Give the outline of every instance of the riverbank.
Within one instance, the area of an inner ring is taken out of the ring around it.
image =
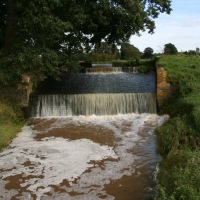
[[[21,129],[24,124],[23,113],[22,113],[20,105],[15,100],[7,98],[1,98],[0,101],[0,144],[0,152],[5,148],[8,146],[12,139],[16,137],[16,134],[20,132]]]
[[[156,199],[168,200],[169,199],[188,199],[193,200],[200,199],[200,78],[200,56],[162,56],[158,63],[158,67],[164,67],[168,74],[167,79],[169,83],[178,87],[178,91],[172,98],[161,105],[159,113],[160,114],[166,113],[170,115],[170,120],[161,127],[157,128],[158,144],[157,150],[164,159],[160,162],[159,168],[157,190],[158,188]]]

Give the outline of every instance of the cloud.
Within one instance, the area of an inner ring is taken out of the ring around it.
[[[167,18],[166,17],[164,18],[162,18],[157,21],[157,23],[155,22],[157,26],[173,27],[177,27],[192,28],[200,28],[200,15],[191,16],[189,15],[175,15]]]
[[[156,28],[153,35],[151,35],[146,32],[142,32],[140,37],[136,36],[132,36],[130,40],[131,44],[133,44],[143,52],[146,47],[150,47],[154,49],[154,52],[160,52],[164,45],[168,43],[171,43],[175,45],[179,51],[183,51],[194,50],[198,47],[200,47],[200,12],[199,14],[200,7],[199,0],[173,0],[172,3],[172,8],[173,10],[170,15],[165,14],[161,14],[155,21]]]

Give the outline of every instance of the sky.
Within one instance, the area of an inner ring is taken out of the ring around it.
[[[172,10],[170,15],[166,14],[160,14],[155,21],[156,29],[154,30],[154,34],[148,34],[148,32],[141,32],[141,37],[135,36],[130,37],[130,43],[137,47],[142,53],[146,47],[151,47],[154,51],[154,53],[163,53],[164,45],[170,43],[174,44],[178,51],[181,52],[181,51],[196,50],[197,47],[200,48],[200,0],[172,0]]]

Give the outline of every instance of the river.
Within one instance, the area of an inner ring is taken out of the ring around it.
[[[69,116],[63,117],[33,118],[29,119],[26,124],[18,135],[11,143],[9,147],[0,154],[0,199],[5,200],[83,200],[98,200],[102,199],[109,200],[145,200],[152,199],[155,192],[154,188],[155,182],[156,165],[161,158],[156,152],[156,143],[155,128],[160,125],[167,119],[167,115],[159,116],[156,114],[144,114],[137,114],[110,115],[98,116],[94,115],[88,116]]]

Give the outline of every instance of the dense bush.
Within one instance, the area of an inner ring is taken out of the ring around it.
[[[185,149],[186,150],[178,151],[174,151],[174,153],[169,155],[165,160],[160,163],[160,172],[158,177],[159,179],[159,183],[157,189],[157,195],[154,199],[161,200],[175,200],[179,199],[184,200],[196,200],[200,199],[200,151],[193,151]]]
[[[139,65],[138,72],[141,73],[147,73],[151,71],[152,67],[150,66],[141,65],[140,67]]]
[[[104,53],[94,52],[90,52],[92,53],[88,54],[88,58],[93,62],[98,62],[100,61],[109,62],[115,59],[116,59],[116,55],[111,53]]]
[[[116,60],[118,61],[113,61],[112,64],[113,67],[123,67],[121,68],[126,67],[136,67],[137,65],[136,61],[134,60],[127,61],[125,60]]]
[[[155,60],[153,59],[139,59],[137,58],[133,60],[121,60],[113,61],[112,63],[114,68],[115,67],[131,67],[142,66],[153,67],[155,64]]]

